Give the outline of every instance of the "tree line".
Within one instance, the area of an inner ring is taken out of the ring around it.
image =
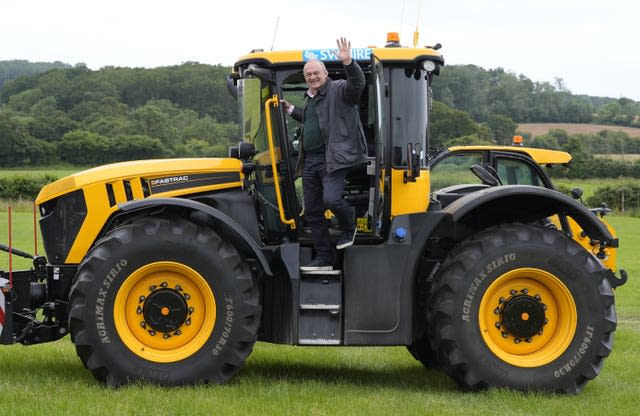
[[[0,91],[4,83],[22,76],[30,76],[38,74],[54,68],[68,68],[72,66],[59,61],[53,62],[30,62],[26,60],[11,60],[7,61],[0,61]]]
[[[522,123],[529,122],[556,122],[609,124],[636,127],[640,127],[640,103],[624,97],[618,99],[571,94],[559,77],[553,82],[534,82],[522,74],[517,75],[500,68],[486,70],[474,65],[445,66],[433,87],[434,98],[450,107],[466,112],[475,120],[481,122],[487,121],[491,115],[500,114]]]
[[[237,141],[236,104],[226,89],[226,77],[229,67],[185,63],[178,66],[151,69],[106,67],[94,72],[83,65],[66,68],[51,69],[32,76],[24,76],[5,82],[0,93],[0,164],[5,166],[50,164],[60,162],[84,165],[153,157],[196,156],[225,156],[229,144]]]
[[[58,162],[86,165],[145,158],[189,156],[225,156],[229,145],[237,141],[236,103],[226,89],[226,76],[231,68],[189,62],[175,66],[150,69],[109,67],[94,71],[81,64],[73,67],[56,62],[49,67],[38,64],[28,70],[27,61],[0,61],[0,73],[11,73],[6,68],[12,68],[13,79],[5,80],[0,91],[0,166],[48,165]],[[509,144],[519,121],[594,121],[633,125],[638,122],[638,103],[628,99],[613,99],[572,95],[558,79],[555,84],[533,82],[522,75],[517,76],[500,69],[487,70],[469,65],[445,67],[434,85],[430,135],[432,147],[466,144]],[[597,134],[570,136],[565,131],[555,131],[535,138],[527,137],[527,144],[537,147],[570,150],[575,158],[570,175],[583,177],[602,173],[603,177],[631,176],[640,177],[634,164],[618,160],[598,159],[596,155],[640,153],[640,139],[620,132],[602,132]],[[26,75],[16,77],[16,70],[21,64]]]

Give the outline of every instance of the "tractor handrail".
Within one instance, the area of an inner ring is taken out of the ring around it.
[[[287,219],[285,213],[281,193],[276,161],[275,149],[273,141],[273,131],[271,119],[271,106],[272,104],[277,107],[279,101],[277,95],[273,95],[273,97],[267,100],[264,105],[268,140],[269,144],[269,152],[271,160],[277,203],[281,222],[286,225],[289,225],[291,229],[296,229],[295,219]]]

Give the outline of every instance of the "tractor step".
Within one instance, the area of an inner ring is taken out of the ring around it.
[[[300,280],[299,329],[299,344],[304,345],[338,345],[342,343],[342,270],[332,270],[330,271],[319,271],[301,272]]]

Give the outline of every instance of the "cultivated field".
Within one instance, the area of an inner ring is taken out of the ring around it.
[[[227,385],[171,388],[138,385],[115,389],[106,388],[96,382],[80,362],[68,337],[53,343],[26,347],[20,345],[0,346],[0,415],[210,415],[214,414],[233,415],[472,415],[504,414],[513,415],[575,415],[604,416],[637,414],[637,396],[640,389],[640,342],[640,255],[640,218],[610,217],[618,232],[621,243],[619,262],[629,272],[630,282],[616,291],[616,299],[619,323],[612,355],[607,359],[601,374],[578,395],[526,394],[499,389],[475,393],[461,392],[449,378],[436,370],[423,368],[403,347],[343,347],[295,347],[257,343],[243,370]],[[32,251],[32,220],[29,213],[15,213],[14,246]],[[0,213],[0,236],[6,233],[6,213]],[[6,255],[0,253],[0,267],[6,267]],[[21,261],[18,267],[29,266]]]
[[[598,154],[594,155],[596,158],[607,159],[622,161],[629,162],[633,162],[639,160],[640,160],[640,154]]]
[[[552,129],[561,129],[565,130],[570,134],[588,134],[597,133],[603,130],[621,131],[625,132],[632,137],[640,136],[640,128],[627,127],[621,126],[602,125],[578,123],[523,123],[518,125],[517,131],[527,133],[531,133],[533,137],[545,134]]]

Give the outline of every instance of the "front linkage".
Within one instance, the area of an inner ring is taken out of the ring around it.
[[[23,251],[0,244],[0,251],[4,251],[12,255],[16,255],[33,260],[33,268],[29,270],[13,271],[0,271],[0,344],[8,344],[19,343],[26,345],[42,343],[57,340],[67,334],[68,306],[68,291],[77,266],[56,266],[48,264],[46,258],[41,256],[33,256]]]

